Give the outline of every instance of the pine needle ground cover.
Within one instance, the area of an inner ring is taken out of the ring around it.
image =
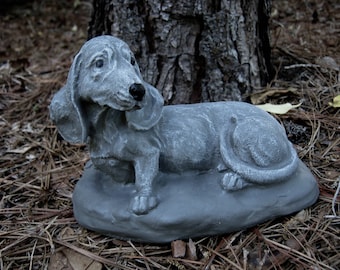
[[[284,126],[300,157],[312,171],[319,184],[320,196],[315,205],[296,214],[267,222],[246,230],[224,235],[174,242],[167,245],[149,245],[109,238],[81,228],[73,217],[71,197],[74,186],[82,174],[83,166],[89,158],[85,145],[71,145],[62,140],[49,118],[48,108],[52,95],[64,84],[73,57],[87,37],[87,25],[90,19],[91,5],[86,1],[31,1],[2,9],[0,24],[0,164],[0,269],[260,269],[338,269],[340,265],[340,211],[339,207],[340,157],[340,114],[335,98],[340,94],[339,67],[340,6],[333,1],[326,1],[316,4],[289,0],[273,2],[271,21],[271,36],[273,63],[277,72],[274,80],[266,87],[246,98],[256,103],[284,104],[288,102],[301,105],[275,117]]]

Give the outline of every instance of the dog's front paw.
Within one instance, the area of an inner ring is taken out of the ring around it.
[[[135,196],[132,203],[132,211],[137,215],[144,215],[150,212],[150,210],[151,210],[157,206],[158,202],[156,197],[151,195],[140,194],[140,195]]]
[[[242,189],[253,184],[246,181],[242,178],[242,177],[235,173],[226,173],[222,179],[221,182],[222,189],[230,191],[234,191]]]

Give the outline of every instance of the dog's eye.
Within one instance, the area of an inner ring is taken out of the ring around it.
[[[102,59],[97,59],[95,62],[95,64],[96,68],[100,68],[104,66],[104,60]]]
[[[131,58],[130,62],[132,64],[130,65],[135,65],[136,64],[136,60],[135,59],[132,55]]]

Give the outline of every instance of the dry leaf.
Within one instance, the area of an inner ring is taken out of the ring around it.
[[[338,108],[340,107],[340,95],[337,96],[333,98],[333,102],[329,102],[329,105],[333,107]]]
[[[196,261],[198,259],[197,256],[197,252],[195,244],[192,240],[193,239],[189,239],[189,243],[188,241],[187,246],[186,258],[190,260]]]
[[[251,103],[255,105],[262,103],[266,101],[268,97],[279,96],[283,96],[281,95],[290,93],[292,94],[296,93],[297,89],[292,87],[290,87],[286,89],[274,89],[266,90],[259,92],[251,94],[250,99],[251,99]]]
[[[301,250],[302,247],[301,246],[299,242],[299,241],[294,238],[290,238],[286,240],[286,246],[292,249],[297,250]]]
[[[305,222],[309,219],[308,213],[307,211],[303,209],[304,210],[302,210],[296,214],[293,218],[298,221],[302,223]]]
[[[333,69],[334,70],[339,71],[339,66],[333,57],[326,56],[318,59],[316,59],[316,63],[322,67],[323,68]]]
[[[62,270],[60,269],[67,270],[73,270],[64,254],[61,252],[57,252],[53,254],[52,254],[50,258],[50,261],[48,267],[49,270]]]
[[[102,264],[93,260],[90,258],[74,251],[70,249],[65,249],[63,252],[67,258],[70,264],[74,270],[81,270],[85,269],[90,270],[101,270],[102,268]]]
[[[339,177],[340,174],[339,171],[335,170],[329,170],[331,171],[326,171],[325,173],[328,178],[333,179],[335,180],[338,176]]]
[[[172,250],[172,254],[174,258],[184,258],[184,257],[186,253],[186,243],[184,241],[180,240],[174,240],[176,241],[172,241],[171,246]]]
[[[256,107],[257,107],[268,112],[276,114],[284,114],[288,112],[290,110],[298,107],[303,103],[296,104],[298,105],[293,105],[290,103],[281,104],[277,105],[268,103],[261,105],[256,105]]]
[[[294,216],[289,219],[286,224],[287,228],[293,228],[297,226],[298,224],[306,222],[309,218],[309,215],[307,211],[303,209]]]
[[[102,268],[102,264],[93,260],[90,258],[74,251],[68,248],[66,248],[61,251],[63,252],[58,252],[52,255],[51,258],[48,268],[48,269],[55,270],[65,269],[66,270],[81,270],[85,269],[90,270],[101,270]]]
[[[59,234],[58,237],[60,240],[65,240],[74,239],[76,234],[75,233],[73,229],[71,227],[68,226],[64,228],[63,229]]]

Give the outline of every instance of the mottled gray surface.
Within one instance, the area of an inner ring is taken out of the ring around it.
[[[303,163],[299,161],[299,166],[296,172],[286,181],[268,186],[258,185],[235,191],[225,191],[221,189],[220,182],[223,174],[212,172],[208,174],[198,174],[194,177],[190,175],[169,175],[160,174],[154,182],[154,190],[160,202],[158,206],[146,215],[137,215],[130,211],[130,203],[136,192],[134,184],[126,185],[114,183],[111,178],[94,169],[91,165],[86,168],[83,176],[77,184],[73,197],[75,217],[82,226],[117,238],[156,243],[168,242],[177,239],[183,239],[201,236],[220,234],[240,230],[279,216],[286,215],[300,210],[313,204],[318,196],[318,188],[314,177]]]
[[[307,183],[313,183],[313,195],[317,193],[315,180],[300,162],[293,146],[288,140],[284,130],[272,116],[252,105],[239,102],[219,102],[184,105],[163,106],[163,99],[158,90],[143,80],[134,57],[129,48],[122,40],[109,36],[101,36],[86,42],[73,61],[66,84],[53,98],[50,108],[51,117],[64,139],[73,143],[88,143],[91,160],[98,171],[87,169],[76,190],[74,200],[76,217],[84,226],[116,235],[116,229],[110,230],[111,219],[116,228],[122,224],[122,230],[117,230],[117,236],[154,241],[152,234],[162,230],[160,242],[176,238],[219,233],[245,227],[271,217],[299,210],[296,206],[303,207],[310,204],[312,200],[298,192]],[[145,236],[130,234],[139,226],[147,231]],[[203,210],[203,218],[210,222],[203,226],[197,218]],[[292,202],[301,199],[301,203],[293,206]],[[274,199],[275,193],[281,194],[279,199]],[[284,210],[276,211],[275,205]],[[196,229],[189,233],[195,223]],[[182,230],[184,234],[178,234],[177,230]],[[274,209],[265,209],[272,205]],[[86,206],[82,212],[82,205]]]

